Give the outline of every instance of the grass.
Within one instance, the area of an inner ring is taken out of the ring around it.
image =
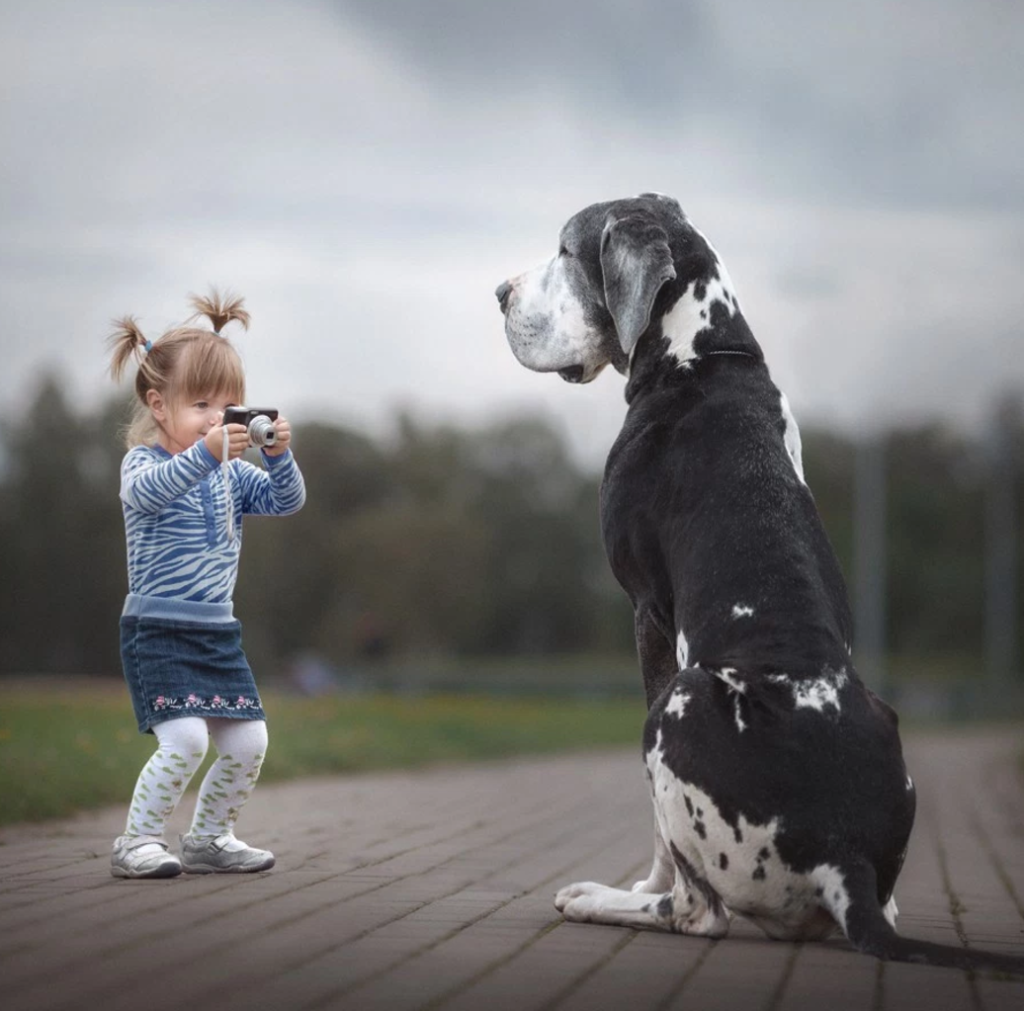
[[[645,708],[639,690],[634,700],[577,700],[561,698],[496,698],[461,696],[402,697],[378,695],[334,696],[311,699],[263,693],[271,740],[261,778],[265,782],[314,775],[421,766],[442,761],[458,761],[614,745],[638,745]],[[140,770],[154,749],[155,738],[137,732],[125,689],[120,683],[66,680],[54,685],[0,684],[0,824],[56,818],[108,804],[127,804]],[[192,791],[201,779],[202,769],[196,776]]]

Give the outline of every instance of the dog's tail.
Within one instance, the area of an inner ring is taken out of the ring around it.
[[[886,918],[878,901],[875,870],[864,863],[842,876],[829,867],[822,901],[857,950],[880,959],[972,970],[984,970],[1024,976],[1024,957],[947,945],[901,937]]]

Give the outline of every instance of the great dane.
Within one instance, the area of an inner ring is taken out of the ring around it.
[[[655,856],[649,877],[628,891],[584,881],[559,890],[555,906],[569,919],[722,937],[733,913],[749,918],[774,939],[823,939],[838,926],[857,949],[884,958],[1024,972],[1024,959],[954,949],[897,936],[894,890],[915,819],[915,790],[903,759],[895,712],[862,684],[851,661],[851,616],[843,577],[804,477],[799,432],[785,396],[775,387],[721,258],[671,197],[645,194],[586,207],[565,223],[554,258],[497,286],[508,342],[521,365],[577,383],[590,382],[609,364],[626,376],[627,419],[607,459],[600,497],[602,531],[611,568],[633,603],[637,646],[649,710],[643,732],[643,752],[655,813]]]

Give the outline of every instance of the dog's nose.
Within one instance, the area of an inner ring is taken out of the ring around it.
[[[511,284],[507,281],[503,281],[495,290],[495,294],[499,302],[500,309],[503,313],[507,312],[509,297],[513,289]]]

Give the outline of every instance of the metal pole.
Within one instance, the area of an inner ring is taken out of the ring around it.
[[[992,416],[988,441],[988,477],[986,491],[985,637],[987,682],[990,699],[996,699],[1007,686],[1014,670],[1016,658],[1016,505],[1014,499],[1015,469],[1014,436],[1019,408],[1011,399],[1005,399],[998,405]]]
[[[865,683],[880,695],[886,694],[888,687],[885,652],[886,648],[886,501],[885,440],[884,434],[863,437],[856,446],[854,477],[854,624],[856,636],[854,655],[858,671]]]

